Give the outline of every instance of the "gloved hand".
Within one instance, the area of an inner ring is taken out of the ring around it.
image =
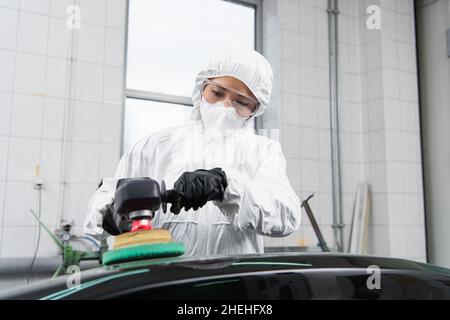
[[[113,207],[114,203],[111,204],[106,206],[106,210],[104,215],[103,218],[102,224],[102,228],[106,231],[111,235],[116,236],[120,234],[125,232],[129,232],[131,229],[131,223],[128,221],[122,221],[120,217],[115,215],[114,216],[114,212]]]
[[[208,200],[222,200],[223,198],[224,192],[228,184],[225,172],[220,168],[214,168],[210,170],[201,169],[190,172],[184,172],[174,184],[174,193],[179,195],[172,203],[170,211],[175,214],[179,213],[182,207],[185,207],[186,211],[192,208],[197,210],[205,205]]]

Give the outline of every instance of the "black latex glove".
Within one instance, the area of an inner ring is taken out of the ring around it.
[[[113,204],[106,206],[107,209],[102,222],[102,228],[106,231],[111,235],[116,236],[120,234],[125,232],[129,232],[131,229],[131,223],[127,221],[122,221],[119,216],[114,215],[113,210]]]
[[[208,200],[222,200],[223,198],[224,192],[228,184],[225,172],[220,168],[216,168],[209,170],[201,169],[190,172],[184,172],[174,184],[174,194],[180,195],[173,200],[170,211],[175,214],[179,213],[182,207],[184,207],[186,211],[192,208],[197,210],[205,205]]]

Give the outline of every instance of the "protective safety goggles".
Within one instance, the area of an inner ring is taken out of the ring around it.
[[[243,94],[242,93],[231,88],[226,87],[218,83],[211,80],[206,80],[202,87],[202,94],[208,103],[213,104],[221,102],[229,101],[230,105],[234,108],[239,116],[244,117],[250,117],[255,114],[259,106],[259,102],[254,99]]]

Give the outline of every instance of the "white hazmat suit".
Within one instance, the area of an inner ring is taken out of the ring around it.
[[[170,230],[175,241],[184,242],[186,249],[186,255],[194,255],[264,253],[263,235],[277,237],[287,236],[299,227],[301,218],[300,202],[286,175],[286,163],[279,141],[256,134],[247,121],[240,129],[222,134],[218,131],[205,130],[201,115],[202,87],[204,80],[224,76],[231,76],[243,82],[252,92],[260,104],[255,116],[261,115],[269,103],[272,87],[272,70],[266,59],[254,50],[226,55],[211,62],[207,68],[198,74],[192,98],[194,105],[190,122],[182,126],[164,129],[140,140],[122,156],[114,177],[103,179],[103,184],[94,194],[89,202],[84,228],[86,233],[102,238],[110,235],[100,227],[107,205],[112,203],[118,179],[128,177],[150,177],[158,182],[165,181],[167,189],[173,188],[174,183],[184,172],[219,167],[225,172],[228,184],[222,201],[210,201],[197,210],[182,210],[178,215],[168,212],[157,211],[153,220],[153,227]]]

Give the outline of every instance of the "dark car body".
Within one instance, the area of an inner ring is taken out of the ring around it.
[[[249,299],[253,300],[292,299],[450,299],[450,270],[432,265],[400,259],[333,253],[267,253],[259,255],[223,256],[214,256],[206,258],[180,257],[135,261],[104,267],[100,267],[74,274],[34,284],[27,287],[17,288],[0,294],[0,299],[148,299],[156,300],[161,299]],[[373,285],[375,276],[379,276],[378,287]],[[79,285],[73,285],[75,277],[79,277]]]

